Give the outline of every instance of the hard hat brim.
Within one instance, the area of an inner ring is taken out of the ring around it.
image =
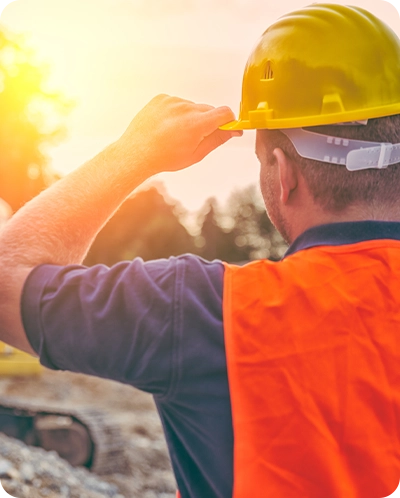
[[[263,111],[255,111],[250,119],[239,119],[228,123],[220,127],[221,130],[232,130],[271,129],[282,129],[297,128],[319,126],[357,121],[384,117],[393,115],[400,114],[400,103],[367,109],[328,114],[322,114],[311,116],[306,116],[281,119],[277,119],[263,116]]]

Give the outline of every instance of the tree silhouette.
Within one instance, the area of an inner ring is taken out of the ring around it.
[[[196,251],[193,238],[179,220],[174,203],[168,203],[163,196],[154,186],[147,190],[140,191],[124,203],[119,210],[98,235],[90,250],[85,262],[89,265],[101,263],[111,266],[119,261],[132,259],[136,257],[141,257],[145,260],[157,259]]]
[[[36,62],[35,54],[26,44],[23,37],[0,31],[0,190],[0,197],[9,203],[14,211],[40,192],[45,187],[56,177],[49,168],[47,158],[43,150],[43,145],[53,143],[62,138],[65,132],[62,122],[65,115],[72,108],[72,104],[58,92],[46,89],[50,68]]]
[[[236,191],[230,197],[226,207],[222,209],[215,198],[208,199],[197,215],[198,232],[196,236],[191,236],[180,220],[188,214],[178,203],[160,192],[161,186],[140,191],[126,201],[119,210],[98,235],[84,263],[90,265],[101,263],[111,266],[120,261],[141,257],[145,260],[163,258],[186,253],[195,253],[208,260],[218,259],[229,262],[240,263],[255,259],[280,259],[286,249],[286,244],[271,223],[266,213],[262,199],[255,186]]]
[[[285,251],[287,246],[268,218],[261,195],[255,185],[243,188],[232,193],[224,209],[219,208],[217,201],[213,198],[208,199],[200,211],[199,222],[201,226],[201,232],[200,236],[201,242],[198,253],[206,259],[220,259],[224,261],[237,263],[257,259],[268,259],[279,260]]]
[[[226,222],[232,227],[232,231],[234,235],[235,244],[241,248],[248,256],[248,260],[261,259],[266,259],[279,260],[285,252],[287,246],[283,239],[272,224],[266,212],[263,200],[257,186],[251,185],[243,189],[233,192],[228,201],[228,206],[226,210]]]
[[[199,222],[201,225],[200,235],[197,240],[198,254],[208,260],[218,259],[229,262],[236,262],[245,261],[249,259],[248,251],[238,246],[235,242],[236,233],[233,229],[223,225],[223,221],[226,216],[219,206],[215,198],[209,198],[205,203],[199,214]]]

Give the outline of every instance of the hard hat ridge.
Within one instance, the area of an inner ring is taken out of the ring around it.
[[[281,17],[266,30],[248,60],[244,73],[241,108],[238,121],[225,125],[224,129],[278,129],[297,128],[376,118],[400,113],[400,40],[387,25],[372,14],[361,8],[322,3],[309,6]]]

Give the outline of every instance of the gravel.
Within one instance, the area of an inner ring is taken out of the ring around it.
[[[29,378],[0,379],[0,395],[27,401],[31,400],[42,404],[48,401],[53,407],[55,402],[61,407],[85,408],[90,407],[106,411],[119,427],[124,437],[129,470],[124,474],[116,474],[97,476],[85,469],[72,467],[55,453],[27,446],[21,442],[7,437],[0,433],[0,480],[5,491],[15,498],[101,498],[105,497],[120,498],[175,498],[176,487],[160,422],[151,396],[124,385],[113,382],[77,374],[54,372],[45,370],[41,376]]]
[[[70,498],[76,497],[97,498],[122,498],[123,496],[116,485],[105,482],[85,469],[72,467],[53,452],[47,452],[39,448],[30,448],[18,440],[9,438],[3,434],[0,434],[0,477],[3,487],[8,493],[17,498],[55,497]]]

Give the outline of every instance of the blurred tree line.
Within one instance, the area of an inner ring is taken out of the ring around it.
[[[164,258],[185,253],[194,253],[208,260],[219,259],[229,262],[241,262],[265,258],[276,260],[280,259],[286,249],[286,244],[271,223],[266,213],[261,196],[255,186],[250,186],[232,193],[226,205],[222,208],[214,198],[208,199],[188,227],[188,213],[175,201],[168,198],[159,188],[153,187],[138,192],[124,203],[119,210],[98,235],[85,261],[87,265],[103,263],[111,266],[119,261],[141,257],[145,260]]]
[[[281,237],[275,230],[266,214],[261,197],[254,185],[234,192],[225,206],[221,207],[215,199],[209,198],[197,215],[188,224],[189,214],[176,201],[169,199],[163,189],[153,187],[139,191],[128,199],[98,235],[86,259],[88,265],[103,263],[108,265],[138,257],[148,260],[191,252],[210,260],[217,258],[230,262],[240,262],[261,258],[280,259],[286,247]],[[65,136],[64,116],[73,108],[71,101],[57,91],[48,88],[49,67],[38,62],[34,53],[21,37],[0,30],[0,197],[6,201],[14,212],[58,178],[50,166],[45,151],[46,147],[57,142]]]

